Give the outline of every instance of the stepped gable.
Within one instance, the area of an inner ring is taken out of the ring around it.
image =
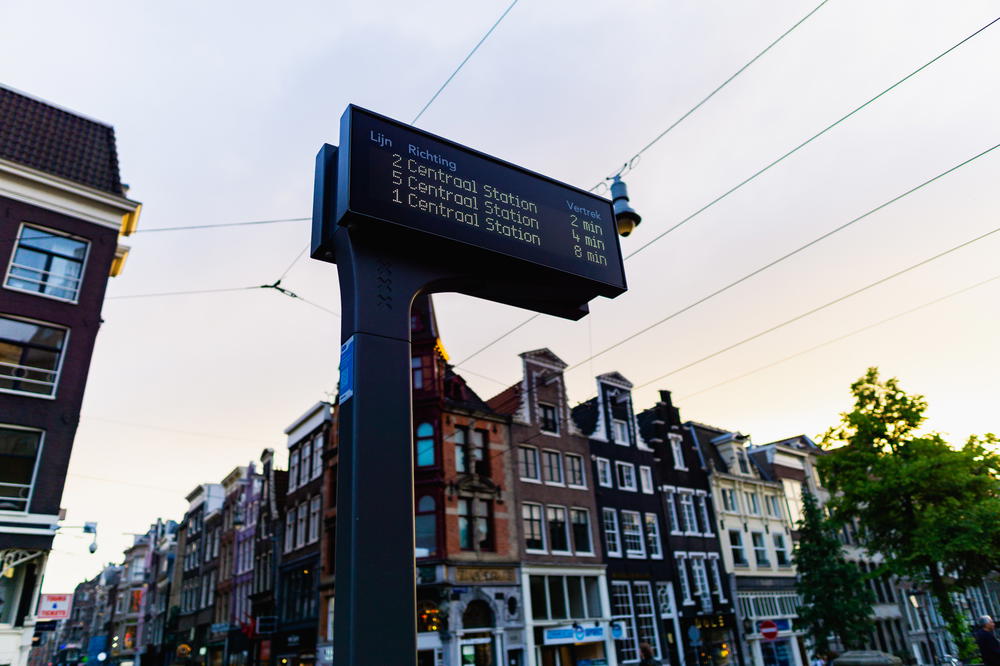
[[[114,130],[111,126],[87,118],[0,85],[0,158],[122,197],[124,192],[120,177]]]

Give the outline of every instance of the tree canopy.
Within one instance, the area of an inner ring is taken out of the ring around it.
[[[871,368],[851,386],[855,408],[841,415],[841,422],[823,435],[823,445],[831,451],[820,459],[820,470],[827,488],[833,493],[829,506],[836,521],[856,521],[859,540],[868,551],[882,553],[886,569],[928,589],[933,595],[964,658],[973,651],[968,627],[953,605],[949,595],[979,581],[1000,567],[1000,457],[996,452],[997,438],[992,434],[971,437],[962,447],[951,447],[939,433],[921,433],[928,404],[923,396],[907,394],[894,377],[883,381],[877,368]]]
[[[824,516],[817,499],[806,491],[803,495],[804,516],[799,525],[799,538],[793,555],[797,571],[796,590],[804,601],[798,610],[796,626],[806,630],[817,653],[825,655],[831,653],[830,636],[836,636],[842,645],[852,650],[862,647],[871,629],[872,608],[875,598],[858,566],[846,560],[834,524]]]

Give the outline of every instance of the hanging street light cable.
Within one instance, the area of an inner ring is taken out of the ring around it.
[[[775,266],[849,227],[869,217],[875,213],[912,194],[999,148],[1000,144],[995,145],[947,169],[841,225],[827,232],[695,301],[611,345],[592,355],[568,367],[566,372],[576,369],[591,360],[598,357],[667,322]]]
[[[624,257],[625,262],[660,239],[679,228],[702,213],[752,181],[782,161],[891,91],[929,66],[987,29],[1000,20],[1000,17],[997,17],[901,79],[825,128],[783,155],[771,162],[655,237]],[[526,319],[463,359],[456,367],[479,355],[540,316],[536,314]]]
[[[520,0],[514,0],[511,3],[487,31],[456,68],[413,119],[410,124],[414,125],[449,84],[469,60],[494,31],[518,2]]]
[[[1000,280],[1000,273],[991,277],[922,304],[847,333],[827,340],[819,344],[795,353],[726,380],[680,397],[679,400],[685,400],[739,380],[835,343],[914,313],[993,282]]]
[[[797,28],[812,16],[830,0],[823,0],[807,14],[794,24],[715,88],[711,92],[678,118],[659,134],[644,146],[614,174],[604,180],[611,180],[616,176],[621,177],[633,169],[640,156],[652,147],[724,88]],[[590,188],[591,193],[606,184],[603,180]]]
[[[700,364],[743,345],[842,302],[912,271],[993,235],[1000,232],[1000,226],[992,230],[882,278],[821,305],[813,308],[773,326],[668,372],[634,387],[636,389],[642,388],[672,375]]]

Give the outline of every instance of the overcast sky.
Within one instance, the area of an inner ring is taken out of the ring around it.
[[[631,290],[615,300],[595,300],[590,317],[574,323],[541,316],[459,369],[485,399],[518,379],[518,352],[546,346],[576,368],[568,374],[571,401],[589,398],[595,375],[616,369],[635,383],[637,408],[651,406],[657,389],[672,390],[683,417],[745,432],[758,444],[797,434],[819,435],[850,405],[848,385],[872,364],[930,399],[930,426],[959,441],[970,433],[996,430],[1000,279],[853,335],[848,334],[1000,274],[1000,232],[686,370],[659,377],[1000,226],[1000,148],[592,361],[588,357],[1000,142],[1000,28],[998,23],[625,263]],[[115,125],[123,179],[144,206],[140,229],[310,215],[313,159],[321,143],[338,141],[338,120],[348,102],[409,122],[508,5],[510,0],[476,2],[194,2],[152,3],[4,2],[0,82]],[[187,492],[200,482],[215,482],[271,445],[283,453],[283,428],[336,387],[339,318],[268,289],[242,292],[107,301],[63,502],[70,526],[98,520],[100,549],[93,557],[71,529],[56,539],[45,591],[66,591],[110,561],[157,517],[181,519]],[[418,122],[419,127],[586,189],[602,180],[816,5],[812,0],[584,3],[567,0],[521,0]],[[622,246],[629,253],[1000,15],[1000,1],[829,0],[817,13],[642,156],[626,179],[643,224]],[[125,273],[111,282],[109,296],[259,285],[276,280],[308,242],[308,222],[136,235]],[[452,294],[435,297],[444,345],[458,362],[531,313]],[[340,308],[335,266],[302,258],[282,284],[332,311]]]

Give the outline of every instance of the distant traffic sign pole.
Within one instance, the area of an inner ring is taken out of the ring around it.
[[[318,153],[314,201],[312,257],[338,264],[342,305],[342,362],[339,404],[338,479],[335,567],[334,662],[339,666],[415,664],[416,650],[412,427],[410,372],[410,304],[419,293],[454,291],[576,320],[588,313],[587,303],[596,296],[616,297],[627,289],[610,201],[351,105],[342,118],[339,148],[326,145]]]

